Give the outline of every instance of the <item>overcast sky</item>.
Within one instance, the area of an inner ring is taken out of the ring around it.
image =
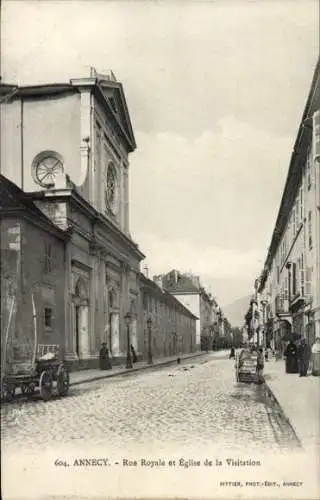
[[[118,80],[123,82],[138,147],[131,157],[131,234],[147,257],[146,262],[152,275],[174,268],[199,273],[203,283],[223,305],[252,292],[253,281],[260,272],[266,255],[279,205],[293,145],[309,89],[318,50],[318,2],[310,0],[243,0],[161,2],[53,1],[4,0],[2,16],[2,76],[5,81],[23,84],[64,81],[89,74],[89,66],[95,66],[99,73],[112,68]]]

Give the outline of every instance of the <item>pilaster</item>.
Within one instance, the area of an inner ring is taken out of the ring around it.
[[[94,153],[92,145],[92,141],[91,110],[92,102],[91,89],[87,87],[80,88],[81,93],[80,100],[80,108],[81,112],[80,125],[81,142],[80,147],[80,175],[77,185],[82,186],[87,179],[89,183],[89,201],[95,208],[95,193],[94,162],[91,160]]]
[[[111,316],[111,335],[112,343],[111,347],[112,355],[116,357],[117,355],[118,357],[120,353],[119,330],[119,312],[113,312]]]

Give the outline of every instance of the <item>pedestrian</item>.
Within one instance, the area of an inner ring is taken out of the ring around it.
[[[310,347],[307,342],[305,338],[301,338],[300,344],[298,348],[299,368],[299,375],[300,377],[305,376],[307,376],[308,367],[309,367],[310,358],[311,350],[310,352]]]
[[[313,343],[311,351],[312,367],[312,375],[316,376],[320,376],[320,339],[318,336],[315,340],[314,345]]]
[[[132,358],[132,362],[135,363],[137,362],[137,356],[134,348],[132,344],[131,345],[131,350]]]
[[[229,359],[235,358],[235,350],[233,346],[232,345],[230,352]]]
[[[286,373],[298,373],[298,353],[297,348],[293,340],[290,340],[290,341],[286,348],[284,353],[285,359],[285,369]]]
[[[267,362],[269,358],[269,350],[268,346],[265,350],[265,361]]]
[[[282,342],[278,342],[275,348],[275,355],[276,361],[281,360],[282,358],[283,353],[283,349],[281,343]]]
[[[99,354],[99,360],[100,370],[107,370],[112,369],[111,360],[110,362],[109,355],[109,350],[108,350],[106,342],[102,342]]]
[[[258,382],[260,383],[262,382],[262,378],[264,366],[263,348],[259,348],[257,352],[258,356],[257,357],[257,364]]]

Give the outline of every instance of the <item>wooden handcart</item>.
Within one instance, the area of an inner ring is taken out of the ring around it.
[[[42,400],[48,401],[54,393],[60,396],[67,396],[69,388],[69,372],[64,362],[58,359],[57,354],[59,349],[59,345],[53,345],[39,344],[37,347],[37,356],[34,363],[16,362],[7,365],[7,370],[2,383],[2,392],[4,400],[9,401],[15,396],[16,389],[20,388],[23,395],[33,395],[38,387]]]
[[[235,363],[236,381],[242,383],[254,383],[258,384],[262,383],[263,379],[262,371],[259,367],[259,357],[257,352],[252,352],[244,348],[236,357]]]
[[[38,389],[43,400],[48,401],[54,393],[60,396],[67,396],[69,388],[69,373],[65,362],[59,359],[59,345],[55,344],[38,344],[37,339],[38,338],[37,331],[36,314],[33,296],[31,293],[34,324],[34,335],[32,352],[26,359],[18,356],[7,360],[8,345],[10,326],[11,312],[6,334],[4,358],[4,373],[1,377],[1,398],[6,401],[10,401],[15,395],[17,388],[20,388],[23,395],[33,395]],[[12,312],[14,308],[14,302],[12,305]]]

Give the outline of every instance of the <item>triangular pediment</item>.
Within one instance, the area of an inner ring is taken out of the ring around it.
[[[115,119],[118,123],[125,134],[126,138],[130,145],[130,149],[134,150],[136,146],[133,130],[128,109],[122,84],[112,79],[107,79],[102,77],[98,78],[98,84],[101,90],[113,113]]]

